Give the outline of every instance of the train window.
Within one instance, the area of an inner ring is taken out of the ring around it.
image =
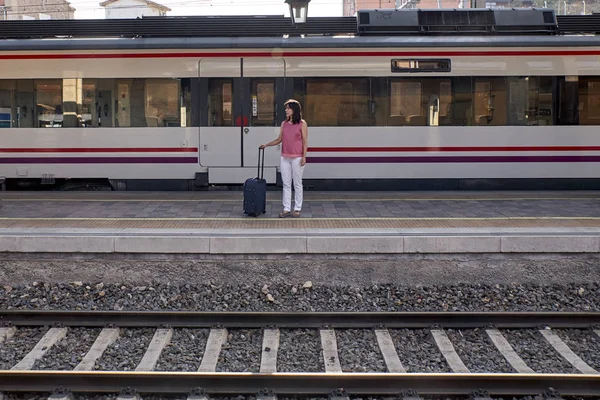
[[[371,78],[371,91],[372,95],[371,102],[371,109],[375,126],[387,126],[390,113],[389,86],[390,88],[389,78]]]
[[[13,126],[13,116],[15,113],[14,101],[15,91],[15,80],[0,80],[0,128],[9,128]]]
[[[440,82],[439,87],[439,113],[440,117],[449,118],[451,114],[452,94],[452,86],[450,80]]]
[[[34,79],[29,79],[27,80],[18,80],[16,87],[16,126],[18,127],[31,128],[35,126],[36,114],[34,90]]]
[[[97,96],[96,88],[97,84],[96,80],[90,79],[84,79],[81,84],[81,95],[80,100],[77,105],[77,113],[79,126],[84,127],[98,127],[98,111],[95,105]]]
[[[391,72],[396,73],[426,72],[451,72],[451,63],[450,59],[391,59]]]
[[[508,77],[509,91],[508,120],[508,125],[526,125],[528,121],[528,113],[527,111],[529,106],[528,102],[529,90],[529,77]]]
[[[475,78],[475,87],[473,113],[471,116],[472,120],[468,125],[485,126],[499,126],[506,125],[507,119],[507,99],[506,78]]]
[[[233,81],[230,79],[209,79],[208,114],[209,126],[233,126],[232,105],[232,89]]]
[[[537,87],[533,87],[533,91],[530,91],[530,121],[537,120],[537,125],[550,125],[554,124],[553,107],[553,98],[554,78],[545,76],[547,77],[537,77],[536,80]]]
[[[507,125],[552,125],[552,77],[512,77],[508,79],[509,86]]]
[[[180,85],[179,80],[169,79],[147,79],[145,90],[145,110],[146,126],[151,127],[181,127],[180,92]]]
[[[180,79],[142,78],[134,79],[111,79],[83,80],[78,91],[78,117],[80,126],[125,127],[182,127],[182,117],[184,118],[183,127],[187,121],[187,113]]]
[[[596,77],[579,77],[578,92],[579,101],[578,99],[579,107],[579,121],[581,125],[600,125],[600,78]]]
[[[36,107],[37,105],[36,113],[37,127],[63,127],[62,94],[62,80],[36,80],[35,85]]]
[[[492,94],[490,82],[476,82],[475,86],[475,90],[474,113],[475,117],[473,125],[486,125],[492,121],[495,101],[495,96]]]
[[[400,126],[404,125],[417,126],[428,126],[451,125],[452,83],[450,79],[428,78],[418,78],[410,79],[392,79],[390,83],[390,99],[389,116],[388,125],[393,126]]]
[[[98,117],[95,106],[96,96],[96,80],[75,78],[76,79],[63,79],[63,120],[62,127],[81,127],[98,126]]]
[[[251,107],[252,111],[252,126],[276,126],[275,113],[276,108],[275,99],[275,83],[273,79],[266,80],[262,79],[260,80],[256,79],[252,81],[252,103]]]
[[[418,81],[392,80],[390,88],[390,125],[425,125],[425,116],[422,110],[422,84]]]
[[[456,77],[452,79],[453,101],[450,108],[449,125],[456,126],[467,126],[472,122],[473,92],[473,81],[471,77]]]
[[[181,127],[190,127],[195,125],[192,121],[192,81],[190,78],[182,78],[181,81]]]
[[[579,111],[579,87],[578,77],[566,79],[562,77],[557,78],[558,84],[557,93],[558,97],[556,101],[557,105],[557,110],[556,123],[559,125],[579,125],[580,118]]]
[[[426,108],[426,123],[428,126],[451,125],[452,123],[451,117],[452,113],[452,82],[448,79],[443,80],[430,78],[425,81],[424,100]]]
[[[596,81],[587,81],[587,99],[586,103],[587,109],[592,111],[588,113],[588,118],[594,120],[600,120],[600,82]]]
[[[115,120],[114,122],[116,127],[132,127],[142,123],[139,119],[140,116],[144,120],[145,120],[144,116],[138,111],[141,105],[143,110],[144,99],[143,98],[143,91],[140,87],[140,81],[131,79],[118,79],[115,83],[116,93],[112,96],[116,99],[115,116]],[[135,83],[135,88],[133,87]]]
[[[372,126],[370,106],[371,102],[369,79],[365,78],[310,78],[305,80],[305,93],[304,116],[310,126]]]
[[[109,127],[116,126],[116,119],[117,111],[115,107],[118,101],[117,98],[117,93],[114,88],[117,84],[117,80],[113,79],[99,79],[95,81],[96,97],[95,104],[96,112],[92,111],[92,126],[105,127]]]

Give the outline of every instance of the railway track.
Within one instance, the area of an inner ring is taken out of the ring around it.
[[[140,393],[187,393],[191,396],[263,393],[262,397],[277,395],[329,395],[337,389],[345,389],[335,395],[343,398],[349,395],[394,395],[417,392],[426,395],[468,395],[477,389],[492,396],[518,395],[536,395],[552,388],[563,395],[600,396],[600,375],[597,367],[585,362],[581,348],[574,352],[561,337],[561,331],[567,329],[586,330],[592,340],[600,340],[600,313],[590,312],[516,313],[426,312],[404,313],[286,313],[183,312],[38,311],[0,310],[0,349],[10,347],[12,338],[21,330],[36,328],[44,334],[27,353],[9,368],[0,371],[0,392],[51,392],[61,387],[73,392],[118,392],[125,388],[133,388]],[[321,347],[316,350],[324,368],[322,372],[281,372],[277,365],[282,331],[300,329],[317,331]],[[191,328],[210,329],[202,355],[194,372],[174,372],[156,371],[157,364],[176,331]],[[370,333],[385,363],[385,372],[356,373],[344,371],[337,340],[342,330],[358,330]],[[512,369],[511,373],[472,373],[455,348],[449,332],[464,332],[477,329]],[[403,330],[424,330],[438,349],[450,372],[438,373],[413,372],[398,351],[400,345],[394,332]],[[262,342],[257,352],[260,366],[256,372],[217,372],[217,365],[231,333],[241,329],[260,329]],[[99,371],[97,363],[116,341],[123,330],[133,328],[153,329],[152,339],[143,351],[143,356],[132,371]],[[100,332],[72,370],[33,370],[38,363],[73,330],[82,328],[94,329]],[[532,331],[561,358],[568,370],[560,373],[540,373],[514,350],[515,340],[506,335],[513,331]]]

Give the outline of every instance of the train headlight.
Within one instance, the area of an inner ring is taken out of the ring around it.
[[[308,10],[308,4],[311,0],[284,0],[289,5],[291,18],[294,25],[304,23],[306,22]]]

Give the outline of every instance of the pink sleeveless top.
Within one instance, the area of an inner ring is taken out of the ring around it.
[[[295,158],[304,156],[303,155],[302,128],[303,125],[301,121],[299,124],[293,124],[287,121],[283,122],[282,146],[281,151],[281,155],[285,157]]]

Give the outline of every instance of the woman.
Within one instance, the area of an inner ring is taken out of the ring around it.
[[[279,215],[280,218],[285,218],[291,216],[296,218],[300,216],[303,199],[302,175],[306,162],[307,144],[308,138],[307,123],[302,119],[300,102],[290,99],[285,104],[286,121],[282,122],[278,138],[259,147],[263,149],[267,147],[282,144],[281,151],[281,173],[283,184],[283,210]],[[295,192],[295,201],[293,214],[291,211],[291,187],[293,179]]]

